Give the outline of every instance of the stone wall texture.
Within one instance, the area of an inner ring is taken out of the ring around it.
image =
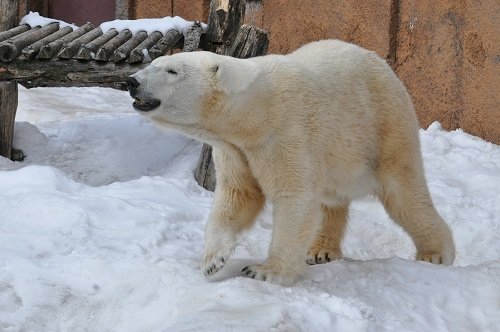
[[[459,128],[500,145],[500,0],[448,0],[436,1],[414,0],[376,0],[370,1],[354,0],[247,0],[246,22],[262,27],[270,33],[269,53],[288,53],[308,42],[320,39],[335,38],[351,42],[374,51],[387,60],[408,88],[412,96],[421,126],[425,128],[434,121],[439,121],[448,130]],[[187,19],[207,20],[210,0],[135,0],[132,9],[135,18],[179,15]]]
[[[413,97],[421,125],[425,127],[438,119],[446,129],[459,128],[500,145],[500,4],[499,0],[431,1],[406,0],[401,2],[400,23],[395,69],[400,78],[404,81]]]

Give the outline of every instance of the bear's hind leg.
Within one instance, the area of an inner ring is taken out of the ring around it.
[[[423,174],[423,170],[416,170],[411,166],[392,172],[381,178],[381,189],[378,195],[386,210],[392,219],[401,226],[411,237],[417,249],[416,259],[437,264],[451,265],[455,257],[455,247],[451,232],[445,221],[440,217],[433,204]]]
[[[311,195],[299,196],[286,196],[273,200],[273,234],[268,259],[262,264],[258,264],[245,267],[242,271],[245,276],[260,280],[266,280],[270,282],[285,285],[290,285],[303,270],[306,265],[305,260],[307,251],[311,243],[313,238],[319,231],[321,224],[321,204],[311,201]]]
[[[236,239],[239,233],[253,224],[257,215],[264,205],[265,199],[244,158],[239,151],[223,150],[213,147],[213,153],[216,170],[216,185],[214,201],[207,223],[205,233],[205,251],[202,266],[202,270],[205,276],[213,275],[223,267],[232,253],[236,244]]]
[[[308,252],[306,263],[310,265],[327,263],[334,260],[342,258],[341,242],[344,235],[348,214],[348,205],[331,208],[323,205],[323,217],[322,228],[313,243]]]

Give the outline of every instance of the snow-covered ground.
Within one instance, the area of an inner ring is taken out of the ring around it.
[[[242,236],[236,253],[214,281],[205,280],[199,269],[203,246],[203,228],[214,195],[196,185],[193,175],[201,145],[174,133],[162,132],[132,111],[130,99],[125,92],[95,88],[43,88],[27,90],[21,87],[14,145],[28,155],[22,164],[0,158],[0,331],[118,331],[426,331],[500,331],[500,147],[459,131],[444,132],[437,123],[421,133],[425,163],[430,189],[437,208],[453,230],[457,248],[457,259],[453,268],[412,261],[415,250],[408,236],[391,222],[377,201],[368,198],[352,205],[350,222],[344,245],[345,260],[309,267],[303,277],[291,288],[239,277],[239,270],[248,263],[264,260],[271,235],[271,207],[267,207],[258,220],[255,228]]]

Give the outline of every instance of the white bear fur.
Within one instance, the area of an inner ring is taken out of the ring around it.
[[[140,84],[138,93],[161,100],[159,108],[143,114],[159,125],[174,128],[212,145],[217,183],[213,207],[207,221],[205,255],[202,265],[205,275],[213,274],[223,267],[235,247],[238,233],[252,226],[266,199],[273,204],[273,234],[268,258],[264,263],[247,267],[243,272],[249,277],[289,285],[295,280],[306,264],[322,263],[341,257],[341,242],[347,220],[349,202],[368,195],[377,195],[389,214],[412,238],[417,248],[416,259],[436,263],[452,264],[455,257],[454,243],[449,229],[434,207],[425,182],[418,136],[418,125],[412,103],[406,89],[387,64],[374,53],[351,44],[336,40],[325,40],[308,44],[288,55],[271,55],[247,59],[237,59],[206,52],[181,53],[156,59],[150,66],[134,75]]]

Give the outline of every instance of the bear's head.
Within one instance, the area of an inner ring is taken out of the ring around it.
[[[185,132],[195,136],[200,136],[198,132],[207,130],[210,123],[218,122],[222,116],[229,121],[231,117],[231,110],[239,96],[246,94],[248,86],[255,80],[258,70],[254,65],[246,60],[237,59],[208,52],[198,52],[180,53],[169,56],[163,56],[156,59],[146,68],[127,78],[127,83],[130,94],[135,100],[133,106],[138,112],[156,122]]]

